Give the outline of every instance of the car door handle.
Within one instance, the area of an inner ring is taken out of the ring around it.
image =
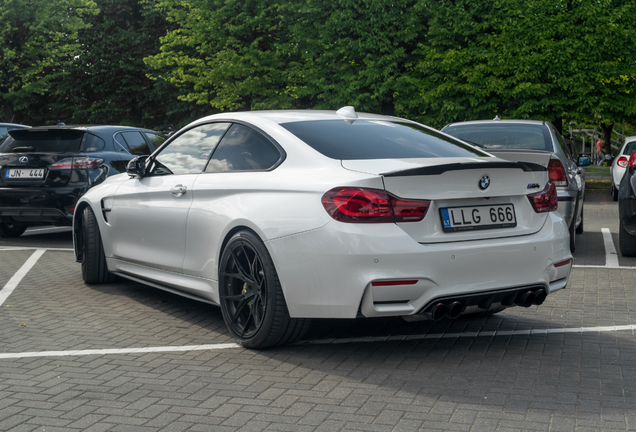
[[[179,184],[180,185],[177,185],[170,190],[170,193],[176,196],[177,197],[179,197],[186,193],[187,189],[187,187]]]

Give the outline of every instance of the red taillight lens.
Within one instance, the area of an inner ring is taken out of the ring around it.
[[[322,198],[323,206],[330,216],[339,222],[356,223],[379,223],[412,222],[422,221],[431,202],[424,200],[404,200],[394,196],[383,190],[363,188],[339,187],[328,191]]]
[[[560,160],[556,159],[551,159],[548,168],[549,181],[556,186],[568,186],[568,181],[565,170]]]
[[[556,211],[558,207],[558,201],[556,188],[554,184],[549,182],[542,191],[532,194],[527,195],[530,202],[532,206],[536,213],[541,213],[545,212]]]
[[[631,154],[628,164],[628,166],[636,166],[636,152],[635,152]]]
[[[617,165],[620,167],[625,168],[628,166],[628,158],[624,156],[621,156],[617,161]]]
[[[104,159],[85,157],[78,157],[74,158],[65,158],[50,166],[50,169],[69,169],[74,168],[78,169],[85,168],[95,168],[103,163]]]

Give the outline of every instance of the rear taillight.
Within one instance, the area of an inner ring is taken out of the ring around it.
[[[556,211],[558,207],[558,201],[556,188],[553,183],[547,183],[544,189],[540,192],[532,194],[527,195],[528,198],[532,206],[536,213],[541,213],[545,212]]]
[[[628,166],[628,158],[624,156],[621,156],[617,161],[617,165],[620,167],[625,168]]]
[[[628,164],[628,166],[636,166],[636,152],[635,152],[631,154]]]
[[[555,185],[561,187],[568,186],[568,181],[565,169],[563,165],[560,160],[556,159],[551,159],[548,168],[549,181]]]
[[[427,212],[431,201],[423,200],[405,200],[397,197],[383,190],[365,188],[339,187],[331,190],[324,194],[322,198],[322,203],[328,214],[337,221],[351,223],[379,223],[412,222],[422,221]]]
[[[83,157],[76,157],[74,158],[66,158],[61,160],[50,166],[50,169],[69,169],[73,168],[77,169],[88,168],[95,168],[101,164],[102,164],[104,160],[99,158]]]

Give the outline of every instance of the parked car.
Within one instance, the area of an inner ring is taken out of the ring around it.
[[[342,318],[400,316],[412,319],[455,318],[462,314],[491,314],[512,306],[540,305],[549,294],[565,287],[572,267],[567,226],[557,210],[557,194],[544,165],[508,162],[426,126],[404,119],[356,112],[351,106],[336,111],[262,111],[218,114],[200,119],[180,130],[149,157],[142,156],[129,162],[127,174],[113,176],[84,194],[75,208],[73,229],[75,252],[84,279],[88,284],[110,282],[113,274],[219,306],[230,333],[245,347],[261,348],[290,343],[301,336],[311,318]]]
[[[636,156],[636,152],[632,152],[629,157],[625,172],[621,179],[618,190],[619,224],[619,250],[623,256],[631,257],[636,256]]]
[[[614,159],[610,167],[611,187],[611,193],[613,201],[618,201],[618,191],[620,187],[621,180],[627,168],[630,156],[636,151],[636,136],[625,137],[625,143],[621,150]]]
[[[10,130],[12,130],[30,128],[30,126],[18,124],[10,123],[0,123],[0,142],[4,139]]]
[[[166,139],[160,134],[150,130],[119,126],[44,126],[35,128],[9,130],[8,135],[0,145],[0,237],[18,237],[30,226],[45,225],[70,226],[76,202],[89,188],[104,181],[108,176],[125,171],[126,165],[134,156],[148,155]]]
[[[572,144],[561,135],[551,123],[543,121],[517,120],[496,120],[459,122],[448,125],[441,130],[452,136],[479,146],[485,151],[507,160],[537,163],[547,168],[549,173],[549,181],[556,186],[560,212],[568,224],[570,236],[570,249],[573,253],[576,248],[576,234],[581,234],[584,229],[585,171],[579,164],[579,157]]]

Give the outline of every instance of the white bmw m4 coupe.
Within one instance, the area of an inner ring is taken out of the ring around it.
[[[115,275],[219,306],[228,329],[240,344],[253,349],[292,343],[302,336],[312,318],[344,318],[402,316],[405,320],[455,318],[461,315],[485,316],[512,306],[540,305],[548,295],[567,286],[572,264],[567,225],[557,211],[557,194],[544,166],[531,163],[505,161],[439,131],[405,119],[356,112],[351,106],[335,111],[260,111],[217,114],[195,121],[175,134],[151,155],[131,160],[125,174],[115,175],[90,190],[77,202],[73,227],[75,252],[86,284],[112,282]]]

